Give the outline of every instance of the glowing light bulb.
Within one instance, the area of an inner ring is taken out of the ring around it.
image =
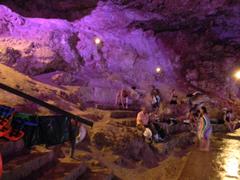
[[[161,72],[161,68],[159,67],[156,68],[156,73],[160,73]]]
[[[234,74],[236,75],[234,75],[236,79],[240,79],[240,70],[239,70]]]
[[[101,39],[97,37],[98,38],[94,38],[96,39],[94,40],[96,45],[99,45],[101,43]]]

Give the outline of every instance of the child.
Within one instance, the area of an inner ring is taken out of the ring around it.
[[[198,136],[200,143],[200,150],[203,151],[209,151],[210,142],[210,138],[212,133],[212,126],[209,118],[208,115],[206,107],[202,106],[200,110],[200,115],[198,129]]]

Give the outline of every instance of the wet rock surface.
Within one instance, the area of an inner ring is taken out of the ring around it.
[[[211,149],[209,153],[199,151],[199,150],[194,148],[188,158],[188,160],[179,178],[180,179],[187,179],[191,178],[196,179],[196,178],[201,180],[206,179],[238,179],[239,177],[238,162],[239,154],[238,150],[239,146],[239,129],[236,132],[223,135],[224,134],[215,134],[211,139]]]
[[[91,136],[91,141],[95,144],[97,148],[102,149],[111,149],[115,153],[119,155],[123,158],[116,161],[117,164],[122,166],[124,165],[132,167],[131,161],[134,162],[142,162],[144,166],[151,167],[157,166],[159,162],[161,156],[163,156],[172,151],[177,147],[181,148],[185,148],[193,143],[193,138],[194,136],[189,133],[189,128],[184,127],[184,125],[176,125],[176,127],[171,128],[171,139],[166,140],[166,142],[153,145],[147,143],[142,136],[141,132],[140,132],[134,127],[127,127],[119,124],[115,122],[113,122],[103,126],[101,125],[95,125],[95,129]]]

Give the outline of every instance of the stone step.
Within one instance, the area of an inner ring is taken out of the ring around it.
[[[163,127],[161,128],[166,129],[168,126],[169,134],[175,134],[183,132],[190,132],[191,130],[190,126],[189,124],[179,123],[171,125],[170,125],[166,123],[159,123],[160,127]],[[130,118],[128,119],[117,119],[116,121],[118,124],[130,127],[136,127],[136,118]]]
[[[3,157],[7,157],[13,155],[15,155],[22,152],[24,148],[24,143],[22,139],[16,142],[13,142],[2,139],[0,139],[0,153],[1,153]]]
[[[117,110],[132,111],[139,111],[139,108],[133,107],[129,107],[127,110],[117,106],[111,105],[104,105],[99,104],[95,105],[95,108],[102,110]]]
[[[33,152],[27,154],[23,154],[11,160],[3,162],[3,175],[2,179],[5,180],[16,180],[23,179],[29,175],[33,172],[37,170],[43,166],[53,161],[54,161],[54,153],[55,152],[44,149],[39,149],[36,151],[31,151]]]
[[[115,111],[111,112],[111,113],[110,117],[113,118],[119,119],[124,118],[132,118],[137,116],[137,112],[135,111]]]
[[[117,180],[118,178],[114,175],[110,169],[106,168],[101,168],[97,169],[93,169],[95,170],[89,169],[83,174],[84,175],[80,177],[76,180]]]
[[[116,122],[117,124],[129,127],[136,127],[136,119],[134,118],[131,118],[127,119],[117,119]]]
[[[66,159],[64,160],[60,160],[55,166],[44,172],[42,172],[41,176],[38,177],[40,178],[35,178],[33,179],[44,180],[48,179],[51,180],[75,180],[81,176],[86,172],[87,168],[87,167],[85,164],[78,161],[68,160],[70,159]]]

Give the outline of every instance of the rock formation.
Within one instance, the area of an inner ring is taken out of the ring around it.
[[[44,1],[33,3],[30,0],[20,5],[20,1],[3,1],[11,10],[4,6],[0,6],[0,52],[1,62],[40,80],[59,85],[78,85],[78,95],[86,101],[109,102],[113,103],[116,90],[125,86],[136,85],[141,89],[147,90],[151,84],[156,84],[165,92],[172,86],[178,87],[179,90],[187,91],[200,90],[216,96],[237,98],[239,91],[237,84],[232,77],[232,72],[239,67],[239,50],[240,46],[239,37],[239,16],[240,3],[233,0],[176,1],[154,0],[133,1],[123,0],[74,2],[76,1],[56,1],[48,3]],[[154,72],[157,67],[161,67],[161,74]],[[88,11],[87,15],[83,17],[82,9]],[[94,39],[99,38],[101,43],[95,44]],[[60,19],[42,19],[44,18],[62,18]],[[39,8],[46,11],[35,11]],[[19,15],[12,11],[20,13]]]

